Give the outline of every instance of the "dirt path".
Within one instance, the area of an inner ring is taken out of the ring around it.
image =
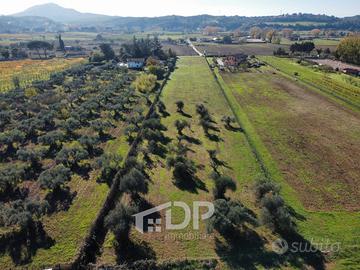
[[[189,38],[187,41],[187,42],[190,47],[200,56],[204,56],[205,55],[201,53],[193,44],[190,40]]]

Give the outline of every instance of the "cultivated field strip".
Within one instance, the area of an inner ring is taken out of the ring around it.
[[[247,73],[217,73],[231,102],[240,109],[240,116],[242,120],[249,119],[256,136],[251,139],[258,138],[266,148],[266,152],[255,144],[258,151],[270,153],[271,158],[276,166],[279,173],[273,180],[280,181],[285,199],[304,219],[297,222],[302,234],[308,239],[327,239],[331,242],[339,242],[343,247],[336,262],[338,269],[355,269],[359,257],[353,255],[360,250],[359,243],[352,238],[360,236],[360,216],[358,209],[357,182],[360,176],[354,176],[360,171],[358,162],[360,125],[358,115],[323,96],[312,92],[281,74],[274,75],[274,71],[265,66],[259,71],[251,71]],[[317,173],[312,176],[307,175],[312,171]],[[335,157],[335,163],[330,160]],[[293,118],[289,117],[294,114]]]
[[[311,87],[317,89],[346,103],[352,106],[359,111],[360,107],[360,88],[353,84],[352,84],[345,80],[347,78],[351,78],[347,75],[343,74],[339,74],[327,73],[313,70],[309,67],[302,66],[298,64],[292,59],[283,58],[278,58],[270,56],[259,56],[259,59],[264,61],[270,65],[277,70],[284,73],[289,76],[290,76],[307,84]],[[353,80],[360,82],[359,79],[355,78]]]
[[[0,92],[9,90],[15,87],[14,86],[13,79],[18,77],[21,87],[25,87],[30,85],[34,81],[46,80],[49,79],[52,73],[62,71],[69,68],[74,65],[81,64],[85,60],[81,58],[73,59],[62,59],[40,60],[26,60],[10,61],[0,62]]]

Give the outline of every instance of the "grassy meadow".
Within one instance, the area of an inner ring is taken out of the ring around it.
[[[279,71],[289,76],[294,80],[305,83],[307,87],[317,91],[321,91],[326,94],[342,103],[354,108],[359,111],[360,107],[360,96],[359,79],[343,74],[328,72],[324,72],[310,66],[305,66],[298,63],[295,59],[281,58],[270,56],[258,56],[259,59],[267,63]]]
[[[146,198],[151,205],[158,205],[171,201],[182,201],[192,205],[192,201],[212,201],[212,194],[213,182],[210,177],[211,172],[210,159],[207,150],[217,150],[219,159],[226,163],[226,167],[220,168],[224,173],[236,179],[237,191],[228,196],[238,199],[256,211],[251,193],[251,183],[261,172],[260,168],[252,151],[243,133],[226,130],[221,122],[222,116],[227,115],[231,117],[232,113],[204,58],[198,57],[181,57],[177,65],[177,70],[172,74],[168,83],[163,92],[161,100],[165,103],[169,116],[161,120],[167,128],[165,135],[172,140],[167,146],[169,150],[177,144],[177,133],[174,124],[177,119],[187,120],[191,125],[191,129],[184,132],[193,142],[189,142],[188,147],[192,149],[189,156],[199,167],[197,175],[199,183],[194,190],[181,189],[174,185],[171,171],[166,168],[166,159],[156,156],[152,156],[154,165],[148,172],[151,179],[150,191]],[[195,239],[182,239],[174,241],[171,235],[190,233],[194,235],[207,235],[206,225],[202,223],[199,231],[193,231],[192,226],[180,231],[169,231],[156,234],[147,233],[143,235],[133,230],[132,235],[133,241],[144,244],[151,250],[151,254],[159,260],[194,259],[201,259],[220,258],[223,262],[223,267],[227,270],[227,263],[221,258],[225,255],[216,250],[220,243],[224,241],[219,235],[213,234],[208,235],[206,239],[201,240]],[[195,104],[204,104],[209,110],[217,124],[216,125],[220,130],[219,134],[221,137],[219,142],[210,141],[204,134],[202,127],[198,125],[199,120],[195,110]],[[108,245],[99,261],[103,262],[115,257],[110,245]],[[187,116],[177,113],[175,103],[181,99],[185,104],[184,110]],[[173,211],[173,223],[181,222],[183,215],[182,211]],[[107,240],[111,241],[112,237]]]
[[[313,243],[339,243],[341,251],[326,254],[328,269],[356,269],[360,258],[357,254],[359,250],[360,222],[358,194],[356,190],[356,181],[359,177],[357,168],[356,149],[360,148],[358,137],[359,117],[352,111],[342,107],[327,98],[280,74],[270,67],[265,67],[245,73],[219,73],[217,69],[213,75],[204,58],[198,57],[180,57],[177,67],[163,91],[161,99],[166,106],[167,116],[162,118],[162,124],[166,126],[165,134],[170,140],[166,147],[171,152],[177,141],[177,132],[174,124],[177,119],[187,120],[192,126],[183,133],[189,138],[187,145],[191,150],[187,156],[198,165],[198,182],[194,189],[190,190],[180,188],[174,184],[172,173],[166,166],[166,158],[151,155],[152,165],[147,172],[151,178],[150,191],[144,198],[152,207],[171,201],[183,201],[191,205],[193,201],[213,200],[210,160],[207,150],[218,150],[219,158],[227,165],[221,168],[222,172],[236,179],[237,191],[226,193],[230,198],[240,200],[258,216],[260,211],[253,195],[253,185],[257,177],[264,174],[280,184],[285,201],[296,213],[296,223],[302,236]],[[207,234],[206,225],[202,223],[199,231],[193,231],[191,225],[180,231],[142,234],[133,229],[131,233],[131,241],[146,249],[146,258],[155,259],[159,261],[193,259],[219,259],[221,269],[238,269],[239,265],[254,269],[262,269],[268,267],[275,269],[299,269],[306,258],[300,257],[282,260],[271,252],[271,242],[278,237],[263,226],[250,229],[264,240],[262,247],[245,241],[233,247],[218,233]],[[206,137],[198,121],[195,104],[203,103],[209,110],[219,129],[220,140],[213,141]],[[102,254],[98,259],[97,264],[110,263],[115,264],[119,262],[117,252],[114,248],[114,235],[108,234]],[[225,129],[221,121],[223,115],[234,116],[245,132],[236,132]],[[173,223],[182,222],[184,215],[178,208],[173,210]],[[185,103],[184,114],[178,113],[175,102],[181,100]],[[202,239],[180,238],[187,234],[207,238]],[[351,144],[354,153],[349,155],[348,148]],[[271,263],[267,260],[268,256],[275,256]],[[132,257],[142,253],[139,249]],[[337,160],[343,161],[336,165]]]
[[[333,243],[340,242],[340,252],[332,255],[329,265],[329,269],[356,269],[359,262],[359,258],[360,223],[359,205],[356,182],[359,177],[359,164],[356,156],[360,149],[359,134],[360,119],[358,114],[346,108],[340,106],[335,102],[321,94],[315,93],[303,85],[280,74],[270,67],[264,67],[259,70],[245,73],[217,73],[232,107],[237,113],[262,161],[273,179],[281,183],[283,195],[290,206],[303,217],[296,222],[303,236],[314,241],[329,241]],[[298,72],[302,74],[302,66]],[[344,83],[342,87],[350,87]],[[286,61],[281,59],[277,61]]]

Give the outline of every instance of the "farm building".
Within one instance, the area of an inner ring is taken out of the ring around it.
[[[251,39],[246,39],[246,42],[249,43],[266,43],[266,41],[262,39],[258,39],[250,38]]]
[[[237,55],[232,55],[224,57],[222,60],[224,66],[227,67],[237,67],[242,63],[246,62],[248,56],[245,54],[235,54]]]
[[[144,67],[145,63],[145,59],[143,58],[130,58],[129,60],[128,58],[127,65],[129,69],[142,69]]]

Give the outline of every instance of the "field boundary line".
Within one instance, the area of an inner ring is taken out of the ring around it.
[[[259,164],[261,170],[266,177],[276,182],[281,184],[283,188],[283,192],[286,193],[287,201],[290,201],[291,197],[291,205],[294,206],[300,210],[304,211],[303,205],[298,199],[295,192],[289,184],[285,181],[280,172],[276,164],[271,155],[259,136],[245,113],[233,95],[231,89],[227,85],[219,73],[217,69],[215,70],[212,69],[208,59],[206,57],[206,61],[218,85],[239,125],[243,128],[246,139],[249,144],[254,155]]]

